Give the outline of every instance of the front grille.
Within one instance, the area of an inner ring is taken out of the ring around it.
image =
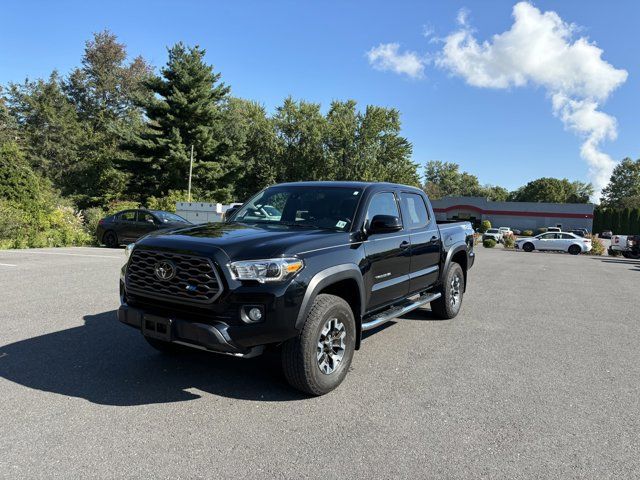
[[[131,293],[152,298],[162,298],[172,301],[203,304],[212,302],[222,293],[222,284],[213,264],[209,259],[202,257],[168,252],[134,249],[128,265],[126,274],[127,288]],[[156,274],[156,267],[165,262],[170,262],[174,267],[174,275],[168,279],[161,279]]]

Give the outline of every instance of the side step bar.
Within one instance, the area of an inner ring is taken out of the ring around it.
[[[441,293],[433,293],[431,294],[425,294],[419,297],[414,301],[404,306],[392,308],[381,313],[373,317],[367,322],[362,324],[362,331],[370,330],[379,326],[397,317],[401,316],[441,297]]]

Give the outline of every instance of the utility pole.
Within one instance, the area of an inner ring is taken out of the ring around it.
[[[194,151],[194,147],[193,143],[191,147],[190,164],[189,168],[188,187],[188,202],[191,202],[191,191],[192,179],[193,159]]]

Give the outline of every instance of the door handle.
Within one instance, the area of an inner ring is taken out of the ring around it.
[[[405,241],[402,242],[399,247],[402,249],[405,249],[409,247],[410,246],[410,242],[405,240]]]
[[[430,242],[434,242],[438,240],[438,236],[434,235],[433,235],[430,240]]]

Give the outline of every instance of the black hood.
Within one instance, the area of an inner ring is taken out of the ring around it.
[[[137,242],[139,246],[176,250],[197,252],[203,254],[210,254],[217,250],[223,250],[231,260],[253,259],[277,257],[284,255],[295,255],[316,249],[348,242],[350,234],[323,229],[290,227],[282,225],[257,225],[214,223],[209,223],[168,231],[159,231],[145,237]]]

